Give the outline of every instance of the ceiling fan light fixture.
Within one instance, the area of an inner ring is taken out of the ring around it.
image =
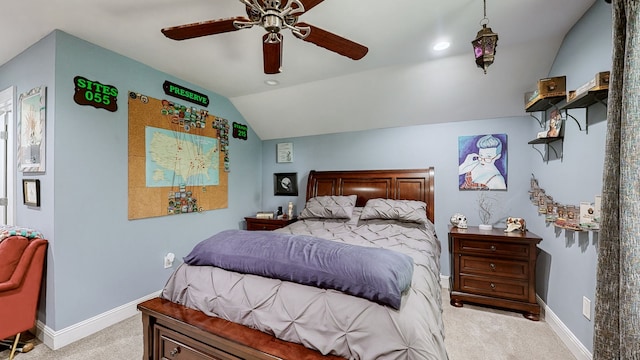
[[[483,69],[484,73],[487,74],[487,68],[494,62],[498,39],[498,33],[493,33],[491,28],[487,26],[489,21],[486,15],[486,0],[484,0],[484,17],[481,21],[482,28],[478,32],[475,39],[471,42],[474,50],[474,54],[477,67]]]
[[[270,14],[271,10],[267,10],[267,15],[262,16],[262,24],[265,29],[269,32],[279,32],[281,29],[283,25],[283,19],[276,13],[271,13]]]
[[[325,0],[239,0],[245,7],[247,17],[240,16],[199,22],[164,28],[160,31],[167,37],[174,40],[183,40],[246,29],[256,26],[263,27],[266,31],[262,39],[264,73],[269,75],[280,73],[282,64],[283,35],[282,30],[287,29],[291,31],[294,37],[354,60],[359,60],[367,54],[368,48],[351,40],[303,22],[298,23],[298,16],[304,14]]]

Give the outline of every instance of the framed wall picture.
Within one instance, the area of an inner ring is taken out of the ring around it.
[[[40,207],[40,181],[37,179],[23,179],[23,194],[24,204],[28,206],[36,207]]]
[[[483,135],[465,136],[458,136],[459,156],[458,162],[459,168],[458,186],[460,190],[507,190],[507,134],[481,134]]]
[[[40,173],[45,171],[45,143],[46,111],[46,87],[40,86],[20,95],[19,100],[18,137],[17,141],[18,145],[18,157],[17,161],[19,171],[28,173],[33,172]]]
[[[289,163],[293,162],[293,143],[278,143],[277,146],[277,157],[276,159],[278,163]]]
[[[297,173],[274,173],[274,195],[279,196],[298,196]]]

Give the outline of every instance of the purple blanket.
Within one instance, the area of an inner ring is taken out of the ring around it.
[[[409,256],[388,249],[365,247],[337,242],[306,235],[294,235],[263,231],[226,230],[198,243],[184,260],[188,265],[203,265],[220,267],[226,270],[269,277],[327,289],[334,289],[399,309],[402,294],[411,284],[413,273],[413,260]]]

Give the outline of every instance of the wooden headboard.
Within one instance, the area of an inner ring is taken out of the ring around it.
[[[384,198],[402,200],[416,200],[425,202],[427,206],[427,218],[434,223],[434,167],[424,169],[378,170],[330,171],[310,171],[307,185],[306,200],[316,196],[341,195],[357,195],[357,201],[356,206],[363,207],[368,200],[374,198]]]

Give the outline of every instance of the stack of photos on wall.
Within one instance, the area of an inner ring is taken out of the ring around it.
[[[531,202],[538,207],[538,214],[544,214],[546,223],[552,223],[556,227],[575,231],[594,230],[599,230],[600,214],[601,204],[600,206],[601,196],[596,196],[594,202],[582,202],[578,205],[571,205],[558,202],[542,188],[540,188],[537,180],[532,174],[531,183],[531,188],[529,192]]]

